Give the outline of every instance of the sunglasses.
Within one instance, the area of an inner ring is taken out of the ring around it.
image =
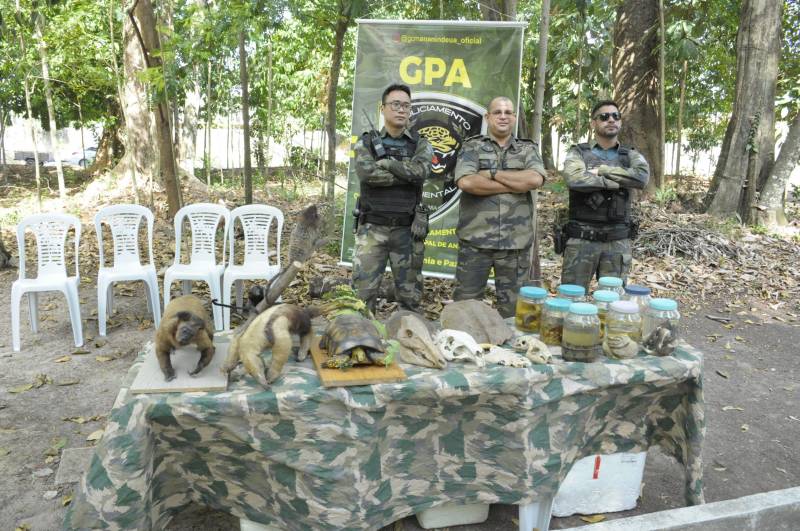
[[[616,121],[621,121],[621,114],[618,112],[606,112],[604,113],[600,113],[595,115],[594,119],[599,121],[605,122],[612,118]]]
[[[411,107],[411,103],[405,102],[395,101],[384,103],[384,105],[388,105],[393,110],[397,112],[401,110],[405,111],[409,111]]]

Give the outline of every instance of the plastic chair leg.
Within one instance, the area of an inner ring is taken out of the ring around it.
[[[108,312],[107,307],[109,290],[105,280],[101,283],[98,282],[97,305],[98,332],[99,336],[106,336],[107,328],[106,330]]]
[[[171,297],[171,291],[172,279],[166,276],[165,276],[163,288],[163,303],[165,311]]]
[[[222,300],[221,298],[223,304],[230,304],[231,296],[231,289],[233,281],[230,280],[223,277],[222,294]],[[223,315],[223,322],[224,330],[230,330],[230,322],[231,316],[230,309],[226,307],[222,307]]]
[[[182,293],[183,295],[187,295],[191,294],[191,288],[192,284],[190,280],[183,280],[182,283]]]
[[[157,276],[154,274],[150,274],[145,281],[145,286],[149,301],[151,312],[152,310],[154,324],[156,328],[159,326],[161,316]]]
[[[550,522],[553,498],[545,498],[527,505],[519,505],[519,531],[531,531],[534,529],[541,531],[548,531]]]
[[[80,306],[77,284],[73,283],[68,283],[64,290],[64,293],[67,299],[75,344],[76,348],[82,346],[84,342],[83,340],[82,325]]]
[[[12,335],[12,350],[15,352],[19,352],[21,347],[20,332],[20,309],[22,292],[18,287],[12,285],[11,298],[11,313]]]
[[[106,294],[107,300],[106,304],[107,310],[107,317],[111,317],[113,313],[113,305],[114,301],[113,290],[113,282],[109,282],[107,286]]]
[[[38,292],[32,291],[28,293],[28,298],[29,310],[30,324],[31,328],[34,333],[38,333]]]
[[[236,298],[236,306],[240,308],[243,306],[243,292],[244,280],[238,280],[235,282]]]
[[[216,305],[212,305],[212,309],[215,329],[217,331],[223,330],[224,323],[223,322],[223,316],[222,307]],[[211,278],[209,281],[209,287],[211,294],[211,298],[218,301],[222,300],[220,280]]]

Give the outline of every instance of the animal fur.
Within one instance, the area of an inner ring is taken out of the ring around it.
[[[299,336],[300,344],[296,360],[301,361],[307,357],[312,338],[311,319],[319,312],[313,308],[304,308],[290,304],[280,304],[271,307],[260,314],[240,333],[236,333],[232,339],[227,358],[222,367],[223,372],[229,373],[241,362],[248,373],[255,378],[266,388],[280,376],[284,366],[288,360],[293,345],[292,336]],[[260,353],[271,346],[272,357],[268,371],[266,371]]]
[[[298,261],[303,263],[307,261],[316,250],[320,242],[321,224],[321,220],[316,205],[310,205],[301,212],[294,226],[290,236],[288,258],[289,263]]]
[[[171,363],[171,355],[176,349],[193,343],[200,351],[201,356],[194,370],[188,374],[196,375],[209,364],[215,352],[213,341],[214,327],[200,299],[192,295],[185,295],[171,300],[165,309],[163,317],[156,332],[155,341],[155,350],[159,365],[167,381],[173,380],[176,376]]]

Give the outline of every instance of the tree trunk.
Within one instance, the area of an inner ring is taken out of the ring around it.
[[[0,108],[0,164],[7,164],[5,152],[5,129],[6,125],[7,113],[3,108]]]
[[[267,80],[268,93],[267,102],[266,140],[266,159],[265,187],[268,192],[268,184],[270,173],[271,156],[270,155],[270,144],[272,136],[272,119],[273,97],[273,52],[271,34],[268,43],[268,57]]]
[[[741,7],[739,28],[736,41],[737,59],[736,82],[733,109],[712,181],[706,198],[707,212],[719,217],[734,215],[739,207],[748,165],[748,138],[751,128],[751,121],[754,116],[759,116],[758,135],[753,141],[757,154],[756,160],[759,183],[766,182],[764,174],[769,175],[774,159],[774,106],[776,83],[781,46],[781,11],[783,2],[779,0],[744,0]]]
[[[246,42],[246,29],[241,29],[239,33],[239,53],[240,81],[242,93],[241,107],[243,124],[244,174],[245,204],[251,204],[253,201],[252,178],[250,143],[249,96],[249,78],[247,68],[247,56],[245,48]]]
[[[210,148],[211,138],[212,114],[212,90],[211,61],[209,60],[207,64],[206,107],[205,144],[204,162],[206,166],[206,182],[207,186],[211,186],[211,152]]]
[[[200,70],[197,64],[192,64],[190,86],[185,95],[184,105],[179,129],[180,133],[180,137],[178,145],[178,166],[191,177],[195,178],[195,162],[197,139],[198,120],[201,97]]]
[[[57,136],[57,130],[55,118],[55,112],[49,75],[49,65],[44,37],[42,15],[40,12],[35,15],[36,37],[38,41],[38,49],[40,57],[46,105],[48,114],[48,118],[50,142],[51,148],[56,165],[59,190],[59,197],[62,202],[66,200],[66,190],[59,142]]]
[[[584,41],[585,30],[584,29],[583,23],[581,23],[581,44],[578,51],[578,71],[576,103],[576,111],[573,141],[576,144],[580,142],[581,130],[581,116],[582,94],[582,69]]]
[[[483,20],[488,21],[514,21],[516,18],[518,0],[482,0],[479,4]]]
[[[159,153],[159,169],[162,183],[166,189],[168,206],[168,215],[171,219],[181,207],[181,200],[180,189],[176,173],[176,168],[170,124],[170,110],[165,92],[158,96],[154,116],[155,136]],[[156,27],[156,20],[151,0],[137,0],[132,9],[128,13],[128,17],[139,40],[144,61],[148,68],[155,68],[163,71],[161,60],[159,56],[160,46],[160,40]]]
[[[683,133],[683,116],[685,100],[685,85],[688,67],[688,61],[684,59],[680,85],[680,95],[678,115],[677,134],[675,173],[679,183],[682,183],[681,162],[682,143]]]
[[[785,140],[769,177],[759,196],[757,219],[759,223],[767,226],[786,225],[787,221],[784,209],[784,201],[786,186],[794,168],[800,163],[800,112],[797,112],[791,124]]]
[[[334,33],[334,47],[332,53],[330,75],[327,94],[327,111],[326,128],[328,136],[328,143],[327,182],[326,199],[333,205],[336,172],[335,167],[336,127],[336,94],[341,66],[344,38],[350,21],[350,17],[340,16],[337,21]],[[329,209],[329,217],[333,216],[333,209]],[[330,222],[325,224],[330,227]],[[333,222],[332,218],[327,221]]]
[[[4,269],[10,266],[12,261],[12,257],[5,247],[2,238],[2,230],[0,230],[0,269]]]
[[[38,151],[39,152],[33,117],[31,99],[31,90],[29,80],[26,74],[23,81],[26,105],[28,127],[31,135],[33,146],[34,168],[36,185],[38,209],[41,211],[42,205],[41,173]],[[20,34],[21,49],[24,51],[23,36]]]
[[[615,96],[624,120],[619,142],[635,146],[649,162],[652,177],[647,186],[648,192],[661,187],[658,176],[663,175],[663,139],[660,129],[653,126],[660,123],[660,112],[656,103],[659,97],[658,68],[658,57],[655,51],[658,44],[658,4],[656,0],[648,0],[636,2],[622,2],[618,7],[614,35],[614,52],[612,68],[612,78]]]
[[[655,176],[657,182],[657,186],[661,188],[665,182],[666,164],[665,150],[666,134],[666,128],[665,77],[665,33],[664,10],[663,0],[659,0],[658,6],[659,28],[659,54],[658,58],[659,74],[658,82],[659,94],[659,130],[661,141],[659,145],[660,155],[660,159],[665,162],[661,164],[661,170],[659,174]]]

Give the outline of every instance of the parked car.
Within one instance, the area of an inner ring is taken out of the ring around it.
[[[26,165],[32,165],[35,163],[34,152],[32,151],[14,151],[14,160],[24,161]],[[51,153],[45,152],[39,152],[38,155],[39,164],[43,165],[49,161],[53,161]]]
[[[93,146],[85,148],[85,152],[80,150],[73,152],[70,154],[62,157],[62,164],[66,164],[83,168],[85,168],[92,164],[96,156],[97,148]],[[55,161],[51,161],[44,164],[44,166],[55,166]]]

